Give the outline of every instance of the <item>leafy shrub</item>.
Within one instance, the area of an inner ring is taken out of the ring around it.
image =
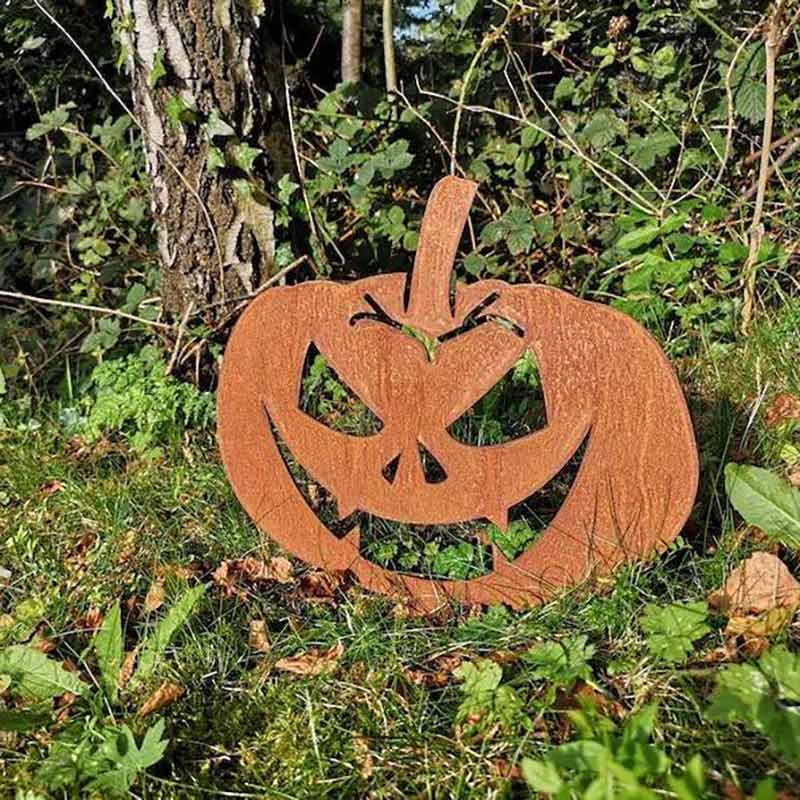
[[[150,345],[138,352],[122,358],[111,359],[100,364],[93,370],[89,383],[94,392],[88,401],[89,408],[86,431],[93,439],[110,432],[125,437],[132,449],[139,452],[152,451],[159,444],[173,440],[189,427],[207,428],[212,425],[215,418],[215,405],[212,393],[198,391],[194,386],[181,382],[166,374],[165,363],[159,351]]]

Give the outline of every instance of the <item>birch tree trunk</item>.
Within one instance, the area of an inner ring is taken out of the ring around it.
[[[342,47],[341,70],[343,82],[360,82],[362,77],[361,36],[363,5],[363,0],[343,0],[342,35]]]
[[[386,91],[390,94],[397,90],[396,64],[394,38],[393,4],[392,0],[383,0],[382,23]]]
[[[152,181],[152,198],[162,270],[162,298],[166,312],[179,318],[190,305],[211,323],[223,313],[226,300],[254,291],[274,269],[275,246],[272,208],[268,198],[269,187],[292,168],[279,47],[267,33],[264,3],[229,0],[115,0],[121,40],[132,77],[134,106],[144,128],[147,165]]]

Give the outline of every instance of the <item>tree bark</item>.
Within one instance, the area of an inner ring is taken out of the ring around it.
[[[274,270],[275,245],[272,207],[268,198],[269,187],[292,168],[279,47],[268,34],[263,0],[240,3],[233,0],[115,0],[120,36],[132,78],[135,110],[144,128],[147,166],[152,182],[152,194],[162,272],[162,300],[167,313],[179,319],[190,305],[211,323],[225,312],[226,300],[254,291]]]
[[[383,0],[383,42],[385,73],[385,80],[387,93],[391,94],[397,90],[396,64],[394,40],[393,5],[392,0]]]
[[[363,5],[363,0],[343,0],[342,37],[342,52],[341,65],[342,81],[356,83],[361,81],[362,73],[361,44],[361,36]]]

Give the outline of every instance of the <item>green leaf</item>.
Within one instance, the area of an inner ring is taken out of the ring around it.
[[[702,601],[685,604],[670,604],[662,606],[650,603],[646,607],[640,623],[647,636],[648,648],[653,656],[664,661],[675,663],[684,662],[693,649],[693,642],[709,633],[711,629],[706,623],[708,612],[707,604]]]
[[[223,151],[219,148],[215,146],[210,146],[206,158],[206,168],[212,173],[214,173],[225,166],[225,159]]]
[[[536,645],[526,652],[523,657],[524,661],[534,667],[531,674],[536,678],[549,681],[561,686],[572,686],[576,680],[591,680],[592,671],[589,663],[595,652],[595,647],[589,643],[586,635],[568,637],[559,641],[551,641]]]
[[[602,108],[595,111],[590,120],[584,127],[581,133],[582,137],[596,150],[606,147],[614,142],[618,135],[624,134],[626,128],[624,122],[617,117],[610,109]]]
[[[118,729],[112,728],[107,732],[105,743],[101,750],[101,756],[111,764],[111,768],[101,774],[88,784],[87,790],[103,790],[125,795],[139,773],[156,764],[162,759],[169,740],[162,738],[165,725],[163,720],[159,720],[147,730],[140,746],[137,745],[134,735],[128,726],[124,724]]]
[[[159,47],[154,54],[153,66],[148,77],[148,83],[151,88],[156,86],[161,79],[167,75],[163,59],[164,55],[163,49]]]
[[[750,664],[731,664],[718,674],[715,688],[705,715],[713,721],[726,723],[740,722],[753,731],[764,735],[768,740],[770,749],[795,764],[800,764],[800,716],[797,712],[797,702],[800,679],[800,655],[791,653],[785,646],[778,646],[762,655],[757,666]]]
[[[48,699],[69,692],[80,696],[86,689],[86,685],[74,674],[64,670],[62,664],[49,658],[43,653],[33,648],[22,645],[13,645],[0,651],[0,673],[8,675],[12,678],[11,691],[29,697],[40,699]]]
[[[526,252],[531,248],[534,239],[535,229],[532,217],[528,208],[524,206],[517,206],[508,209],[501,219],[491,222],[484,227],[481,233],[481,241],[490,244],[495,244],[501,241],[505,241],[511,255],[517,255]]]
[[[521,772],[529,787],[535,791],[547,794],[554,794],[560,791],[564,786],[564,782],[561,778],[556,767],[551,762],[547,761],[524,758],[521,762]]]
[[[123,646],[120,604],[118,600],[105,617],[101,626],[95,635],[93,645],[98,661],[103,686],[107,695],[113,702],[117,698],[119,678],[123,659]]]
[[[749,524],[756,526],[772,537],[794,548],[800,547],[800,491],[770,471],[750,465],[730,463],[725,466],[725,479],[726,491],[733,506]]]
[[[719,258],[722,263],[726,264],[741,263],[747,256],[749,251],[747,247],[737,242],[731,241],[727,241],[720,247],[719,254]]]
[[[642,170],[649,170],[654,166],[657,160],[666,156],[680,143],[676,136],[671,132],[666,130],[658,130],[644,137],[635,134],[629,138],[627,150],[632,162]]]
[[[667,780],[670,790],[677,796],[678,800],[702,800],[706,795],[706,779],[704,763],[701,755],[697,753],[688,763],[683,771],[674,775],[669,775]]]
[[[169,610],[163,619],[159,621],[154,631],[145,641],[139,656],[137,669],[134,677],[137,681],[146,679],[151,676],[159,660],[163,656],[175,633],[185,624],[205,589],[204,585],[199,585],[191,589],[186,590]]]
[[[454,15],[459,21],[464,22],[468,19],[473,12],[477,4],[477,0],[456,0],[454,10]]]
[[[556,85],[553,95],[553,101],[556,105],[560,105],[564,101],[571,99],[575,92],[576,86],[573,78],[569,77],[562,77]]]
[[[0,708],[0,731],[26,732],[44,726],[50,718],[49,711],[44,709],[36,710],[17,710],[11,711]]]
[[[221,118],[217,109],[213,107],[205,124],[205,128],[209,138],[220,137],[230,137],[235,135],[235,130],[226,122]]]
[[[630,251],[636,250],[652,242],[656,237],[660,235],[660,225],[654,223],[650,223],[634,229],[621,236],[616,243],[616,247],[621,250]]]
[[[766,88],[764,83],[746,79],[739,85],[734,94],[734,104],[736,113],[754,123],[761,122],[765,117]]]
[[[69,121],[69,111],[77,106],[72,101],[60,105],[51,111],[41,115],[40,122],[30,126],[26,132],[26,139],[30,140],[34,140],[51,132],[59,129]]]
[[[241,170],[249,174],[252,172],[255,160],[264,152],[259,148],[253,147],[246,143],[240,142],[233,147],[231,151],[234,163]]]

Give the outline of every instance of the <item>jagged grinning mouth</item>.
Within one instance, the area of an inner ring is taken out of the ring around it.
[[[484,517],[478,517],[458,522],[434,525],[412,524],[404,521],[385,518],[362,509],[357,509],[346,516],[332,521],[324,519],[320,514],[320,505],[311,501],[307,487],[300,483],[295,475],[292,465],[307,476],[307,472],[294,456],[291,449],[280,434],[265,405],[262,400],[262,409],[268,429],[274,438],[285,467],[297,491],[320,522],[332,535],[341,540],[349,537],[354,544],[358,542],[359,555],[367,561],[381,567],[386,566],[375,561],[362,547],[362,535],[369,536],[373,530],[396,530],[398,525],[409,530],[422,541],[435,534],[447,538],[449,542],[455,543],[477,539],[483,547],[492,545],[488,535],[492,523]],[[565,499],[571,491],[584,457],[590,433],[590,429],[585,435],[569,462],[544,486],[533,493],[531,497],[543,493],[568,467],[575,472],[569,479],[567,489],[563,494]],[[331,505],[336,506],[336,496],[325,487],[321,487],[329,495]],[[528,499],[517,505],[528,504]],[[542,531],[548,526],[544,524],[540,527]],[[487,568],[483,574],[488,574],[491,570]],[[533,545],[531,540],[525,549]],[[514,554],[517,559],[522,553]],[[331,515],[337,517],[335,510]]]

